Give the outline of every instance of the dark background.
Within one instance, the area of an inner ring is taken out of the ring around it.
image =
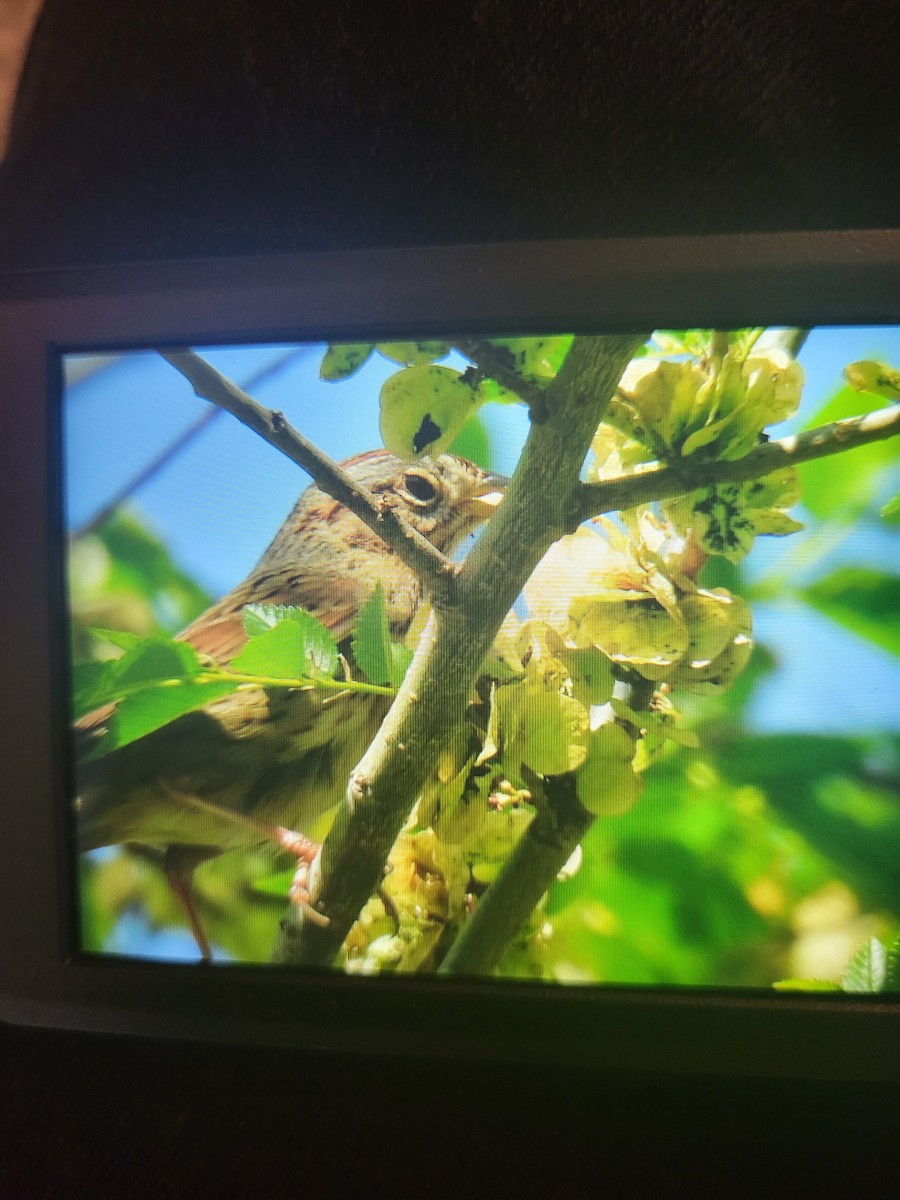
[[[0,170],[0,271],[327,248],[549,238],[896,226],[900,201],[900,9],[893,3],[769,3],[486,0],[473,3],[296,3],[50,0],[39,23],[23,79],[7,160]],[[761,1189],[878,1192],[900,1119],[897,1091],[881,1085],[617,1076],[537,1068],[329,1058],[284,1051],[187,1046],[3,1028],[0,1032],[0,1189],[8,1196],[363,1194],[471,1195],[495,1190],[532,1195],[678,1194],[702,1180],[723,1196],[755,1194]]]

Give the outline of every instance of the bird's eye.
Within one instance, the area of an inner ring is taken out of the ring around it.
[[[437,495],[437,490],[433,482],[425,475],[410,472],[404,478],[404,489],[413,501],[422,505],[427,505],[434,501]]]

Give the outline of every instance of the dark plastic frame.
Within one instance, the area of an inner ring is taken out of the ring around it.
[[[487,332],[607,331],[659,327],[900,323],[900,231],[868,231],[447,247],[164,264],[0,276],[0,370],[3,587],[0,591],[5,679],[0,694],[0,754],[4,783],[0,811],[0,1018],[14,1023],[153,1036],[477,1059],[516,1060],[640,1071],[885,1080],[900,1078],[900,1002],[874,997],[608,987],[567,988],[531,983],[405,978],[360,979],[330,972],[220,966],[209,968],[80,955],[74,951],[72,858],[64,803],[65,711],[61,618],[57,351],[223,342],[286,341]]]

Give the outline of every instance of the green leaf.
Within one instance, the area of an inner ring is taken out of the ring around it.
[[[352,647],[355,660],[371,683],[399,687],[412,658],[412,652],[404,645],[391,643],[388,609],[382,588],[379,583],[359,613],[352,637]]]
[[[465,422],[459,433],[449,447],[449,452],[464,458],[485,470],[491,470],[491,453],[488,433],[482,421],[476,416],[472,415]]]
[[[190,678],[200,673],[201,667],[197,651],[189,643],[175,641],[162,636],[157,636],[141,640],[114,663],[116,668],[114,682],[116,688],[130,687],[136,684],[165,680]]]
[[[203,683],[187,679],[173,679],[158,687],[149,687],[125,698],[118,704],[107,733],[96,746],[90,757],[100,757],[146,735],[188,713],[200,708],[237,690],[240,682],[218,681]]]
[[[887,956],[885,948],[879,939],[872,937],[855,951],[841,980],[844,991],[852,993],[878,993],[884,990],[887,971]]]
[[[892,499],[885,504],[881,510],[881,517],[892,524],[896,524],[900,525],[900,491]]]
[[[116,703],[116,710],[109,722],[107,732],[93,748],[90,757],[100,757],[143,736],[183,715],[234,691],[239,685],[238,681],[200,682],[202,667],[196,650],[188,644],[158,636],[140,640],[118,660],[80,665],[73,670],[74,693],[73,706],[76,718],[106,704]]]
[[[900,626],[895,617],[900,608],[900,576],[888,575],[871,568],[856,566],[844,566],[808,587],[800,593],[806,601],[820,612],[859,635],[894,654],[900,655]]]
[[[330,345],[323,358],[319,373],[321,379],[327,381],[338,381],[352,377],[368,359],[374,348],[373,344],[362,344],[347,343]]]
[[[436,457],[448,449],[479,402],[476,391],[460,373],[447,367],[432,365],[411,366],[394,374],[383,385],[380,397],[380,427],[385,447],[400,458],[410,460],[419,458],[426,454]]]
[[[247,644],[231,663],[231,669],[241,673],[287,679],[300,678],[333,677],[339,661],[338,648],[329,630],[311,614],[302,609],[283,606],[248,606],[249,611],[245,611],[245,629],[254,631]]]
[[[781,991],[820,992],[833,993],[842,991],[840,985],[831,981],[815,979],[790,978],[778,981],[772,984],[774,990]]]
[[[892,401],[900,401],[900,372],[886,364],[873,361],[860,361],[848,365],[844,371],[844,375],[851,387],[858,391],[870,392]]]
[[[885,984],[883,991],[900,991],[900,934],[897,934],[888,947]]]
[[[115,698],[113,683],[115,677],[116,661],[101,661],[74,665],[72,669],[72,715],[76,720]]]
[[[447,355],[451,346],[450,342],[428,341],[419,342],[397,342],[379,343],[376,347],[379,353],[390,360],[402,366],[413,366],[429,364]]]
[[[358,665],[372,683],[382,685],[389,684],[392,669],[390,633],[387,606],[380,582],[360,610],[352,635],[352,651]]]
[[[498,338],[490,339],[489,344],[508,352],[510,356],[510,367],[525,379],[534,383],[547,383],[554,378],[570,350],[573,340],[573,334],[553,337]]]
[[[304,611],[297,606],[281,605],[250,604],[244,607],[242,615],[244,629],[247,634],[248,638],[254,638],[276,627],[293,613]]]
[[[123,650],[129,650],[143,640],[141,635],[130,632],[91,627],[90,631],[95,637],[100,638]]]
[[[520,397],[491,378],[484,378],[479,382],[477,390],[479,401],[483,403],[492,402],[504,404],[514,404],[523,403]]]

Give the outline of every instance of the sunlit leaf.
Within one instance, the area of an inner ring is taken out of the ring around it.
[[[372,344],[339,343],[329,346],[323,358],[319,373],[321,379],[328,381],[339,381],[350,377],[357,372],[370,356],[374,347]]]
[[[841,992],[841,986],[828,980],[792,978],[776,981],[772,986],[775,991],[827,993]]]
[[[892,401],[900,401],[900,372],[886,364],[873,361],[860,361],[848,365],[844,371],[844,375],[850,385],[854,390],[873,393]]]
[[[402,366],[416,366],[429,364],[447,355],[452,343],[437,341],[414,341],[412,342],[395,342],[379,343],[375,346],[381,355]]]
[[[138,644],[142,639],[140,635],[131,632],[98,628],[92,628],[90,631],[94,636],[102,639],[123,650],[128,650]]]
[[[382,387],[380,399],[381,411],[380,425],[383,441],[388,450],[405,460],[416,459],[428,454],[434,457],[446,451],[462,429],[477,404],[476,392],[460,373],[447,367],[429,365],[409,367],[391,376]]]
[[[231,669],[236,672],[278,678],[309,678],[333,676],[339,661],[337,645],[328,629],[309,613],[302,609],[282,609],[278,606],[259,606],[257,611],[244,619],[253,622],[263,612],[272,613],[281,610],[282,616],[274,626],[252,637],[231,663]]]
[[[353,632],[352,645],[354,658],[369,680],[375,684],[397,686],[401,683],[412,656],[412,651],[402,645],[391,643],[388,609],[382,586],[378,584],[369,599],[361,609]]]
[[[842,977],[841,983],[844,991],[854,993],[878,993],[884,989],[886,977],[887,955],[885,947],[878,938],[872,937],[855,951]]]
[[[886,991],[900,991],[900,934],[898,934],[888,946],[887,953],[886,975],[884,989]]]

